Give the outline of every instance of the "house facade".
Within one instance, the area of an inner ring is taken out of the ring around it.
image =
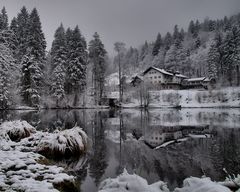
[[[165,70],[154,67],[149,67],[148,69],[143,72],[143,82],[155,88],[160,89],[180,89],[182,81],[187,78],[187,77],[179,73],[172,73]]]
[[[209,78],[203,77],[197,77],[199,78],[195,78],[185,79],[182,83],[182,87],[185,89],[199,88],[203,88],[208,89],[210,82]]]

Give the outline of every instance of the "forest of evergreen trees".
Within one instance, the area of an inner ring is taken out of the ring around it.
[[[149,66],[153,66],[181,72],[189,77],[194,77],[207,76],[214,82],[223,85],[231,86],[240,84],[239,66],[240,62],[240,14],[218,20],[213,20],[206,18],[203,22],[195,21],[190,21],[187,32],[176,24],[172,33],[168,32],[164,37],[159,32],[154,42],[146,42],[138,48],[131,47],[126,49],[124,43],[114,60],[112,65],[109,64],[107,53],[98,33],[94,34],[92,39],[88,44],[80,31],[79,27],[65,29],[62,23],[56,30],[50,52],[46,52],[46,42],[42,28],[39,14],[36,8],[29,12],[24,6],[17,15],[9,23],[7,12],[3,6],[0,15],[0,108],[7,108],[18,105],[33,106],[43,106],[47,107],[49,103],[54,103],[55,107],[69,106],[79,106],[80,96],[87,91],[87,86],[93,88],[95,97],[95,104],[101,104],[101,99],[104,93],[104,87],[106,72],[111,73],[116,72],[120,64],[122,67],[122,74],[129,75],[133,75],[141,72]],[[87,85],[87,78],[91,79],[91,85]],[[90,76],[88,72],[90,67]]]
[[[17,17],[14,17],[9,24],[6,10],[3,8],[0,15],[0,92],[0,108],[4,109],[17,104],[35,107],[41,105],[45,105],[48,99],[56,103],[56,107],[61,106],[64,98],[70,95],[72,96],[72,106],[77,106],[79,101],[79,96],[84,92],[86,85],[87,64],[92,64],[92,72],[95,91],[100,98],[103,93],[105,67],[105,60],[106,52],[98,34],[94,34],[93,39],[89,44],[89,52],[87,48],[87,43],[78,26],[73,29],[67,28],[66,31],[61,23],[55,33],[50,52],[46,52],[46,43],[39,15],[35,7],[30,13],[24,6],[17,15]]]

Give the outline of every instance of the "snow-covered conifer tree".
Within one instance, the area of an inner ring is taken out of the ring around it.
[[[96,104],[101,103],[101,100],[103,96],[104,87],[105,77],[106,68],[105,61],[105,57],[106,53],[107,53],[101,40],[99,36],[96,32],[93,36],[93,41],[92,39],[89,43],[89,55],[90,61],[93,65],[93,70],[92,68],[93,75],[94,87],[96,99]]]
[[[51,90],[53,95],[56,99],[56,103],[58,107],[59,101],[59,100],[63,99],[65,94],[64,89],[65,82],[66,76],[66,69],[67,55],[66,40],[65,31],[63,25],[61,24],[59,28],[56,31],[54,36],[54,40],[52,44],[51,53],[51,68],[50,73],[52,74],[51,81]]]
[[[159,51],[159,49],[160,49],[162,45],[162,40],[161,35],[162,34],[158,33],[157,38],[154,44],[152,53],[154,57],[155,56],[158,55]]]
[[[84,90],[86,83],[86,68],[88,56],[87,53],[87,47],[85,39],[81,34],[79,29],[77,25],[73,31],[69,30],[66,31],[67,45],[68,50],[68,54],[67,79],[67,93],[74,93],[75,96],[73,104],[74,106],[77,105],[78,99],[81,92],[79,92]]]

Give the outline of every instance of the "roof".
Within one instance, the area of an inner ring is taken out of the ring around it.
[[[132,81],[137,78],[141,80],[143,80],[143,76],[139,75],[134,76],[132,77]]]
[[[205,78],[204,81],[205,82],[210,82],[210,79],[209,78]]]
[[[196,78],[192,78],[186,80],[189,82],[196,81],[203,81],[207,78],[205,77],[200,77]]]
[[[174,75],[177,77],[184,78],[189,78],[187,76],[180,74],[178,74]]]
[[[153,69],[157,71],[166,75],[173,76],[173,74],[166,71],[167,70],[161,69],[160,69],[156,67],[155,67],[152,66],[148,68],[142,73],[145,74],[150,70]]]

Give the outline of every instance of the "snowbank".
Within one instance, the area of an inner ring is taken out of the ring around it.
[[[158,182],[151,185],[148,185],[147,181],[141,177],[137,175],[133,174],[134,175],[128,174],[128,173],[125,169],[124,172],[116,178],[114,179],[107,179],[101,183],[99,188],[99,192],[169,192],[169,191],[165,183],[161,181]]]
[[[3,138],[7,140],[11,139],[13,141],[19,141],[24,138],[27,137],[28,137],[32,134],[36,132],[35,128],[30,125],[30,124],[25,121],[24,121],[16,120],[18,121],[13,121],[5,122],[0,125],[0,129],[1,133],[0,138]]]
[[[53,133],[45,136],[41,139],[39,144],[37,147],[37,151],[45,156],[50,157],[68,156],[79,155],[86,151],[88,142],[88,138],[85,132],[79,127],[75,127],[71,129]]]
[[[147,181],[141,177],[137,175],[133,174],[134,175],[128,174],[126,170],[124,170],[124,172],[116,178],[114,179],[107,179],[100,184],[99,188],[99,192],[169,192],[169,190],[164,182],[161,181],[148,185]],[[184,180],[182,188],[177,188],[173,191],[176,192],[230,192],[232,191],[228,188],[219,183],[211,181],[211,179],[209,178],[201,178],[191,177]]]
[[[192,177],[185,179],[183,183],[183,187],[181,188],[177,188],[173,191],[176,192],[231,192],[231,190],[226,187],[223,186],[217,183],[210,180],[210,178],[201,178]]]

